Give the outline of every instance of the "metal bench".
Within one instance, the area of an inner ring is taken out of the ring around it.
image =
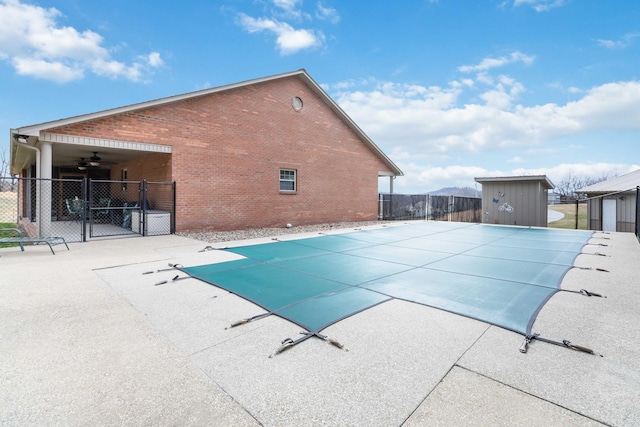
[[[62,237],[24,237],[22,231],[16,228],[0,228],[0,232],[12,232],[17,235],[10,237],[0,237],[0,244],[5,243],[17,243],[20,247],[23,252],[24,250],[24,244],[33,244],[35,245],[44,243],[48,245],[53,255],[55,255],[55,253],[52,246],[58,244],[64,244],[69,251],[69,248],[64,238]]]

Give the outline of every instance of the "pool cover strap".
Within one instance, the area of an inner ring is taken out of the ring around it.
[[[304,336],[295,340],[288,338],[285,339],[281,342],[281,346],[275,351],[273,355],[269,356],[271,358],[314,336],[319,338],[340,349],[346,351],[348,351],[343,344],[325,335],[315,332],[309,332],[303,331],[299,333]]]
[[[192,277],[191,276],[179,277],[181,276],[177,275],[170,280],[165,280],[155,283],[155,286],[163,285],[164,284],[169,283],[169,281],[174,282],[180,280],[188,279]]]
[[[274,313],[270,312],[266,312],[268,313],[264,313],[237,321],[232,323],[232,324],[228,327],[224,329],[228,329],[236,327],[253,321],[256,320],[269,316]]]
[[[527,352],[527,347],[533,339],[543,342],[567,348],[573,350],[599,356],[604,357],[603,355],[595,352],[592,349],[577,345],[573,344],[569,340],[556,341],[540,337],[540,334],[534,333],[535,334],[526,335],[524,340],[520,348],[520,352],[525,353]]]

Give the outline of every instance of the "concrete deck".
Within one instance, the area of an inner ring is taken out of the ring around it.
[[[54,257],[46,246],[0,249],[0,425],[95,425],[328,426],[508,425],[547,426],[582,425],[640,426],[640,309],[640,245],[632,233],[599,234],[576,260],[576,266],[605,268],[608,272],[572,268],[563,281],[563,289],[599,292],[608,298],[587,297],[562,291],[552,298],[539,315],[533,330],[555,341],[565,339],[603,354],[602,358],[534,340],[526,355],[518,351],[523,336],[477,321],[427,307],[397,300],[389,301],[331,326],[322,332],[346,345],[346,352],[314,337],[270,359],[284,338],[299,338],[300,327],[273,316],[231,329],[224,329],[235,321],[261,313],[262,309],[232,294],[193,279],[171,281],[176,271],[143,273],[167,268],[168,263],[195,265],[224,261],[236,255],[221,251],[197,252],[208,244],[177,236],[137,237],[70,244],[70,251],[58,246]]]

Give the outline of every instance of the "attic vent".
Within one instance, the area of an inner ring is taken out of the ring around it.
[[[303,107],[303,103],[300,97],[294,97],[291,102],[292,104],[292,106],[295,111],[300,111]]]

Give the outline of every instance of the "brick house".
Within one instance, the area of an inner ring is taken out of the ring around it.
[[[175,230],[226,230],[253,227],[277,227],[289,223],[296,225],[340,221],[373,220],[377,218],[377,199],[378,177],[403,175],[401,171],[322,89],[304,70],[291,72],[19,128],[11,129],[11,173],[46,178],[88,177],[109,180],[144,180],[176,183]],[[78,164],[93,157],[100,156],[100,167],[78,170]],[[42,218],[47,218],[46,205],[51,203],[43,196]]]

